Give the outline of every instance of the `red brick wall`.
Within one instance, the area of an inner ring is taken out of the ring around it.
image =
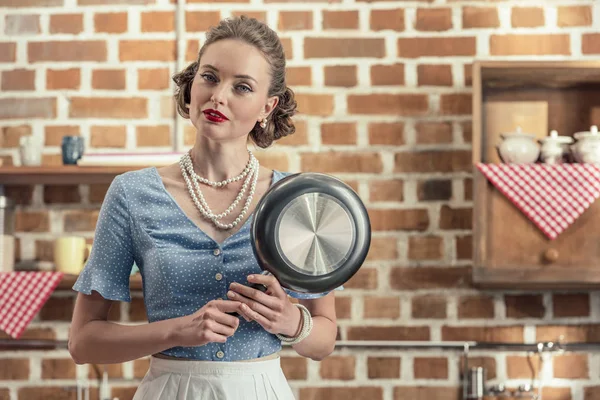
[[[278,169],[327,172],[342,177],[356,188],[369,208],[374,230],[373,245],[366,265],[338,296],[337,306],[341,339],[529,341],[546,340],[599,341],[598,293],[482,292],[470,286],[472,201],[471,177],[471,64],[475,58],[596,58],[600,52],[600,7],[591,0],[528,2],[526,8],[513,2],[473,0],[399,1],[325,1],[297,2],[281,0],[216,2],[186,1],[183,30],[177,35],[175,0],[0,0],[0,156],[6,164],[19,164],[17,146],[20,135],[35,135],[45,139],[44,164],[61,164],[59,141],[64,134],[82,134],[89,149],[119,151],[185,149],[194,137],[187,123],[175,124],[170,76],[181,66],[195,58],[205,29],[221,18],[244,13],[261,18],[279,31],[288,54],[289,82],[299,98],[298,133],[259,155],[262,162]],[[446,351],[340,350],[322,363],[307,361],[285,351],[284,368],[300,400],[367,399],[371,400],[458,399],[460,354]],[[7,188],[21,205],[17,221],[20,262],[35,262],[41,269],[51,267],[53,236],[63,232],[85,235],[90,241],[106,185]],[[65,351],[24,353],[0,352],[0,400],[75,399],[74,376],[94,376],[91,366],[75,366]],[[557,357],[546,368],[553,381],[547,383],[543,399],[588,400],[600,398],[600,385],[596,355],[572,354]],[[25,337],[66,339],[74,296],[66,292],[54,294]],[[478,353],[475,362],[489,367],[488,378],[515,386],[531,377],[525,353]],[[146,359],[110,367],[113,395],[127,400],[145,371]],[[144,308],[138,294],[131,305],[124,304],[111,316],[115,321],[144,322]]]

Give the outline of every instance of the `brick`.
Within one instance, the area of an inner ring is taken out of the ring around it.
[[[369,22],[371,30],[376,31],[388,30],[397,31],[405,31],[405,24],[404,9],[400,8],[401,9],[372,9],[370,13],[370,20]]]
[[[500,25],[498,10],[496,7],[474,7],[468,6],[462,8],[462,25],[463,29],[480,28],[498,28]]]
[[[470,341],[493,342],[523,343],[524,327],[522,326],[487,326],[483,327],[477,326],[462,326],[458,327],[444,326],[442,328],[442,341]]]
[[[441,289],[460,288],[469,288],[471,285],[471,272],[470,268],[464,267],[395,267],[391,269],[389,283],[391,288],[397,290]]]
[[[63,162],[61,154],[43,154],[42,157],[42,166],[62,166]]]
[[[306,172],[317,171],[325,173],[345,172],[368,173],[380,173],[383,169],[382,161],[379,153],[371,152],[350,152],[346,153],[340,152],[323,152],[319,153],[300,153],[301,169]]]
[[[115,90],[124,90],[126,86],[125,70],[121,69],[110,69],[102,70],[96,69],[92,71],[92,89]]]
[[[373,231],[423,231],[429,228],[429,216],[426,209],[370,209],[369,214]]]
[[[169,68],[155,68],[151,69],[138,69],[138,89],[143,90],[164,90],[169,88],[170,79],[170,75]]]
[[[371,243],[367,257],[367,261],[382,260],[393,260],[398,258],[397,239],[394,237],[371,237]]]
[[[308,363],[306,358],[300,357],[292,357],[282,356],[280,360],[281,362],[281,367],[285,376],[289,380],[307,380],[307,371]]]
[[[59,126],[45,126],[45,137],[44,144],[47,146],[61,146],[63,136],[79,136],[80,134],[79,126],[66,126],[63,125]]]
[[[40,311],[40,319],[43,321],[71,321],[73,312],[74,302],[74,297],[50,297],[44,305]]]
[[[408,242],[408,258],[411,260],[438,260],[443,258],[443,238],[441,237],[427,235],[429,236],[410,236]]]
[[[371,84],[375,86],[405,85],[405,79],[404,64],[393,64],[391,65],[372,65],[370,70],[370,74]]]
[[[65,214],[64,219],[64,232],[89,232],[94,231],[97,223],[98,215],[98,210],[87,210],[75,211],[69,211],[69,212]]]
[[[588,354],[572,354],[560,354],[553,358],[553,373],[554,378],[565,379],[590,379]]]
[[[323,18],[323,29],[359,29],[359,15],[357,10],[347,11],[341,11],[323,10],[322,20]]]
[[[321,142],[325,145],[347,145],[356,144],[357,142],[356,123],[339,123],[325,123],[321,125]]]
[[[363,303],[363,310],[364,318],[385,319],[396,319],[400,317],[400,298],[397,296],[386,296],[382,297],[370,296],[365,296]]]
[[[0,400],[10,400],[10,393],[9,389],[5,388],[0,388]]]
[[[231,12],[232,16],[237,17],[235,16],[245,15],[251,18],[254,18],[262,22],[267,22],[266,12],[260,11],[259,11],[236,10]],[[237,3],[249,2],[249,0],[237,0],[233,1],[234,0],[231,1]]]
[[[15,201],[15,205],[31,205],[33,193],[34,185],[4,185],[5,195]]]
[[[513,34],[511,35],[492,35],[490,39],[490,55],[501,55],[505,56],[520,55],[571,55],[569,34]]]
[[[424,57],[443,57],[466,56],[474,56],[476,53],[476,42],[475,37],[431,37],[409,38],[399,38],[397,42],[397,52],[399,57],[413,58]]]
[[[353,386],[351,387],[303,387],[299,389],[299,399],[322,400],[346,400],[350,399],[363,400],[383,400],[383,388],[372,386]]]
[[[444,115],[472,115],[472,96],[469,92],[464,94],[442,94],[440,97],[440,113]]]
[[[293,48],[291,38],[281,38],[280,40],[282,44],[284,50],[284,54],[286,58],[286,60],[289,60],[293,58],[294,54],[293,52]]]
[[[560,27],[589,26],[592,24],[592,6],[585,6],[561,6],[557,7],[557,25]]]
[[[335,300],[335,310],[337,319],[350,319],[352,315],[352,297],[341,297],[337,296]]]
[[[173,119],[175,116],[175,105],[173,96],[169,95],[165,96],[160,97],[160,117],[163,118],[168,118]]]
[[[588,293],[565,293],[563,294],[553,294],[552,298],[553,306],[553,315],[555,318],[572,317],[586,317],[590,316],[591,309],[590,308],[590,297]]]
[[[445,357],[415,357],[413,361],[413,375],[415,379],[448,379],[449,374],[448,371],[448,359]]]
[[[584,400],[596,400],[600,398],[600,385],[590,385],[592,386],[587,386],[583,388],[583,395]],[[569,393],[565,393],[565,398],[570,398],[570,392]]]
[[[157,126],[138,126],[136,129],[136,136],[137,146],[142,147],[152,147],[171,146],[171,130],[169,125],[159,125]]]
[[[355,377],[356,359],[352,356],[329,356],[320,362],[319,368],[319,372],[322,379],[337,380],[353,380]]]
[[[0,43],[0,62],[15,62],[16,60],[16,43],[12,42],[2,42],[4,43]]]
[[[98,148],[123,148],[126,146],[127,134],[125,126],[92,126],[90,129],[90,141],[91,147]]]
[[[306,121],[300,120],[293,118],[293,120],[296,130],[292,135],[289,135],[278,140],[277,143],[281,145],[292,146],[299,146],[308,144],[308,137],[307,126]],[[195,135],[195,129],[194,131],[194,137]]]
[[[4,91],[12,91],[16,90],[23,91],[29,91],[35,89],[35,70],[19,69],[11,70],[2,71],[1,89]]]
[[[261,165],[268,165],[273,169],[281,171],[285,171],[289,170],[289,163],[288,154],[284,152],[260,152],[255,154],[256,157]]]
[[[401,359],[398,357],[367,357],[367,373],[369,379],[396,379],[400,378],[401,368]]]
[[[87,97],[71,97],[69,116],[71,118],[120,118],[124,119],[139,118],[147,118],[147,99],[142,97],[128,98]]]
[[[35,261],[43,261],[54,262],[54,241],[50,240],[35,240]]]
[[[107,43],[103,40],[91,40],[87,41],[79,40],[71,40],[67,41],[28,42],[28,61],[32,63],[39,62],[47,62],[51,61],[62,62],[73,61],[71,62],[95,61],[102,62],[107,60]]]
[[[47,211],[26,211],[20,210],[15,212],[15,232],[48,232],[50,229],[50,221],[49,216]]]
[[[529,379],[533,376],[532,369],[534,369],[536,376],[538,370],[539,372],[540,361],[538,357],[514,356],[506,356],[506,367],[507,375],[509,379]]]
[[[471,162],[471,151],[455,150],[457,151],[448,150],[450,151],[434,151],[404,152],[396,153],[395,158],[395,172],[442,172],[446,173],[453,172],[470,172],[472,167]]]
[[[279,17],[278,30],[282,31],[297,30],[311,30],[313,27],[313,15],[312,11],[279,11]]]
[[[59,33],[66,34],[80,34],[83,30],[83,14],[56,14],[50,16],[50,27],[49,29],[51,34],[55,34]]]
[[[348,114],[377,115],[414,116],[423,115],[427,113],[429,108],[428,97],[426,94],[359,94],[355,95],[348,95],[347,100]]]
[[[304,59],[319,58],[344,58],[348,57],[359,58],[380,58],[384,57],[386,53],[385,48],[385,42],[383,38],[329,38],[307,37],[304,40]]]
[[[444,31],[452,29],[452,9],[448,6],[443,8],[418,8],[416,14],[415,29],[419,31]]]
[[[539,7],[513,7],[511,15],[511,23],[512,27],[520,28],[529,27],[537,27],[544,26],[545,22],[544,17],[544,9]]]
[[[104,367],[106,370],[109,379],[116,379],[123,378],[123,364],[107,364],[97,367]],[[89,369],[88,376],[89,379],[96,380],[102,379],[102,369],[93,368],[92,364]]]
[[[446,230],[463,229],[472,229],[472,208],[452,208],[449,206],[445,205],[441,207],[440,214],[439,227]]]
[[[129,319],[132,321],[147,321],[147,315],[145,306],[143,298],[133,297],[131,302],[129,306]]]
[[[2,128],[2,148],[18,148],[20,145],[20,138],[24,136],[29,136],[32,134],[31,125],[18,125],[16,126],[9,126]]]
[[[436,295],[422,295],[413,297],[412,302],[412,318],[419,319],[443,319],[447,317],[446,309],[447,307],[447,301],[445,297]]]
[[[542,389],[542,396],[539,397],[548,400],[572,400],[573,398],[571,392],[571,387],[556,387],[544,386]],[[589,398],[585,400],[590,400]]]
[[[543,318],[546,310],[544,304],[542,295],[506,295],[505,298],[506,316],[509,318]]]
[[[463,132],[463,141],[466,143],[471,143],[472,141],[472,122],[470,121],[466,121],[468,122],[463,122],[461,125]]]
[[[89,202],[92,204],[101,204],[104,200],[107,190],[108,192],[109,184],[94,184],[89,186]]]
[[[389,180],[376,181],[372,180],[369,183],[369,200],[373,202],[383,201],[384,202],[388,201],[393,202],[399,202],[403,201],[404,197],[403,188],[404,184],[402,180],[398,179],[393,179]]]
[[[334,99],[332,95],[326,94],[311,94],[297,93],[295,97],[297,104],[297,109],[299,114],[304,115],[327,116],[331,115],[333,113],[334,105]]]
[[[16,8],[21,7],[47,7],[62,6],[65,0],[7,0],[2,3],[2,7],[12,7]]]
[[[143,358],[135,360],[134,361],[133,365],[134,371],[134,378],[139,379],[143,379],[147,372],[149,368],[150,364],[150,359],[148,358]],[[282,358],[282,365],[283,363],[283,356]]]
[[[417,78],[419,86],[452,86],[453,84],[452,69],[450,65],[428,65],[422,64],[417,66]]]
[[[400,146],[405,143],[404,136],[404,124],[400,122],[389,123],[385,122],[379,123],[373,122],[368,124],[369,143],[376,145],[385,145]]]
[[[40,25],[40,19],[39,15],[33,15],[23,14],[21,15],[7,15],[5,19],[5,29],[4,31],[6,35],[30,35],[37,34],[41,32]]]
[[[63,70],[48,69],[46,73],[46,88],[50,90],[65,89],[71,89],[76,90],[80,88],[80,84],[81,80],[80,75],[80,68],[72,68]]]
[[[78,5],[104,5],[102,6],[111,5],[142,5],[155,4],[157,0],[77,0]]]
[[[123,40],[119,42],[119,61],[174,61],[175,59],[176,48],[174,40]]]
[[[56,118],[57,112],[56,98],[2,98],[0,101],[0,119],[22,119],[37,118],[52,119]]]
[[[351,279],[344,284],[344,287],[350,289],[377,289],[377,270],[372,268],[362,267],[353,275]]]
[[[421,122],[416,124],[415,128],[416,130],[416,140],[417,144],[441,144],[452,143],[453,139],[453,130],[451,122]]]
[[[391,326],[387,327],[377,326],[351,326],[347,328],[348,335],[347,333],[348,340],[396,340],[409,341],[414,340],[418,341],[423,340],[427,341],[430,340],[430,331],[428,326]]]
[[[465,86],[467,87],[471,87],[472,85],[472,64],[466,64],[463,66],[464,82]],[[470,140],[465,139],[464,138],[465,142],[470,142]]]
[[[42,379],[76,379],[76,365],[72,359],[61,359],[54,358],[50,359],[42,359]]]
[[[141,23],[140,27],[142,32],[173,32],[175,29],[175,11],[152,11],[150,12],[145,12],[141,13]]]
[[[94,31],[98,33],[123,33],[127,32],[128,28],[128,16],[126,12],[121,12],[117,13],[96,13],[94,16]]]
[[[464,236],[456,236],[456,256],[458,260],[463,260],[472,259],[473,255],[473,239],[471,235]]]
[[[471,295],[467,296],[460,296],[457,302],[457,314],[459,319],[491,319],[495,318],[494,303],[493,297],[486,295]]]
[[[218,25],[220,21],[221,17],[219,11],[187,11],[185,16],[186,30],[188,32],[202,32],[207,31],[210,27]]]
[[[423,400],[427,399],[446,400],[458,400],[462,399],[462,389],[458,387],[443,387],[437,386],[433,387],[421,386],[416,387],[396,386],[393,392],[393,400]]]
[[[486,369],[486,373],[487,379],[495,379],[497,376],[497,367],[495,358],[491,356],[475,356],[469,353],[468,358],[468,367],[482,367]],[[463,371],[465,367],[465,356],[461,356],[457,362],[457,366],[460,371]]]
[[[112,387],[111,390],[111,397],[113,398],[124,399],[132,399],[137,391],[137,387],[135,386],[131,386],[127,387]]]
[[[324,82],[326,86],[343,87],[352,87],[357,85],[357,66],[325,66],[324,69]]]
[[[29,378],[30,366],[28,358],[3,358],[0,364],[0,380],[28,380]]]
[[[310,67],[306,66],[307,67],[290,67],[286,68],[286,81],[288,86],[311,86],[312,82],[312,72]]]
[[[78,188],[78,185],[44,185],[44,191],[43,195],[45,204],[63,204],[67,203],[72,204],[81,202],[81,199]]]
[[[600,54],[600,34],[582,34],[582,54]]]
[[[437,201],[450,200],[452,197],[452,181],[448,180],[438,179],[430,179],[432,180],[418,181],[417,184],[417,197],[419,201]]]

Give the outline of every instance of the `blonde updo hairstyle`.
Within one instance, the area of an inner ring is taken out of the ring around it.
[[[198,58],[185,69],[174,75],[173,79],[177,86],[174,95],[178,113],[185,118],[190,118],[186,104],[190,103],[191,85],[198,71],[200,59],[208,46],[220,40],[229,39],[237,39],[253,46],[261,52],[270,65],[271,79],[267,97],[277,96],[279,100],[277,106],[270,114],[265,129],[257,122],[250,132],[250,138],[258,147],[267,148],[276,140],[294,133],[295,128],[291,118],[296,112],[297,104],[294,97],[294,92],[285,84],[286,60],[282,44],[277,34],[265,24],[255,19],[244,16],[224,19],[217,26],[210,29],[206,35],[206,40],[199,52]]]

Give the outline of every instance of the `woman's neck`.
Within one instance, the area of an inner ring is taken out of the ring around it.
[[[222,181],[239,175],[247,165],[249,160],[249,154],[246,146],[235,145],[232,143],[228,145],[214,144],[210,145],[208,144],[196,143],[191,152],[191,156],[195,171],[199,175],[211,181]]]

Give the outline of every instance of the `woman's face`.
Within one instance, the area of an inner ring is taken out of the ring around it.
[[[239,40],[226,39],[215,42],[207,47],[199,62],[199,68],[192,84],[189,113],[191,121],[201,135],[216,141],[231,141],[246,137],[258,121],[269,114],[277,104],[277,96],[268,98],[268,91],[271,77],[268,62],[256,48]]]

